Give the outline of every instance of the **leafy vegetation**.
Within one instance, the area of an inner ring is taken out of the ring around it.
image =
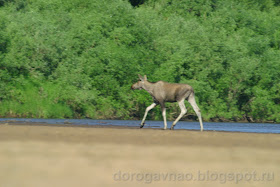
[[[82,0],[0,0],[0,117],[72,118],[135,119],[142,117],[145,107],[153,101],[145,91],[131,92],[130,87],[137,79],[137,74],[147,74],[149,81],[163,80],[171,82],[188,83],[194,87],[199,105],[203,113],[204,120],[238,121],[243,120],[280,122],[280,3],[276,0],[175,0],[143,0],[139,1],[117,0],[96,1]],[[177,103],[168,105],[171,112],[167,118],[172,119],[179,114]],[[159,107],[149,115],[155,119],[161,119]],[[190,110],[186,118],[194,118],[194,111]]]

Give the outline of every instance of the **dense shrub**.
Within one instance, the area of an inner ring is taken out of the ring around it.
[[[55,118],[74,118],[136,119],[141,117],[147,105],[153,101],[145,91],[134,92],[130,91],[131,84],[137,80],[137,74],[146,74],[151,81],[163,80],[173,82],[188,83],[194,87],[199,105],[203,113],[204,120],[232,120],[269,121],[280,122],[280,10],[278,1],[268,0],[222,0],[191,0],[187,1],[177,0],[145,0],[141,1],[115,0],[98,1],[80,0],[61,1],[57,0],[1,0],[0,5],[0,116]],[[178,112],[177,104],[168,104],[174,112],[168,115],[169,120],[176,117]],[[150,113],[153,118],[161,119],[159,108]],[[189,110],[189,117],[193,116],[193,111]]]

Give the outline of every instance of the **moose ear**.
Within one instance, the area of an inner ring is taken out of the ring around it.
[[[147,81],[147,77],[148,76],[144,75],[144,80]]]
[[[138,75],[139,79],[142,81],[144,81],[144,79],[139,73]]]

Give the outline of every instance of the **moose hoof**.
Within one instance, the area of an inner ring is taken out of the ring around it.
[[[141,123],[140,128],[143,128],[145,124],[146,123],[142,124]]]
[[[170,130],[174,130],[175,125],[172,125],[170,129]]]

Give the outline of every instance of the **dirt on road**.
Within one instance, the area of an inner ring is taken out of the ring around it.
[[[280,134],[268,134],[195,131],[181,130],[141,129],[128,127],[98,126],[53,125],[35,124],[0,123],[0,186],[42,187],[53,186],[67,187],[82,186],[141,186],[145,185],[162,186],[169,186],[173,185],[182,186],[190,185],[195,186],[280,186]]]

